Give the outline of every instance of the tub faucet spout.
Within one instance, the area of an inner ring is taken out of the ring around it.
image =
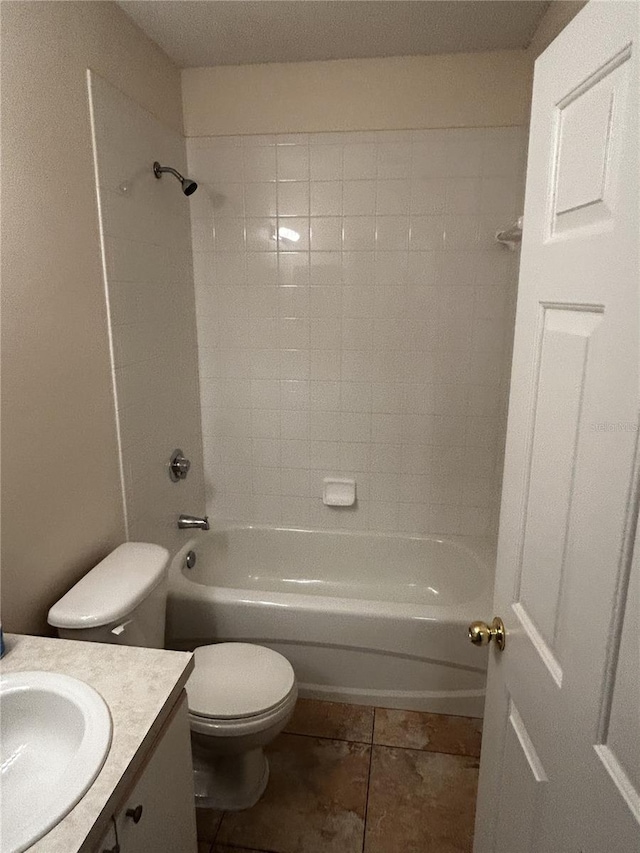
[[[209,530],[210,528],[209,521],[207,516],[199,517],[183,514],[179,516],[177,525],[179,529],[192,529]]]

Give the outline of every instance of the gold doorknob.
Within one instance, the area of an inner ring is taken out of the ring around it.
[[[480,646],[488,645],[493,639],[500,651],[504,650],[506,639],[506,633],[503,621],[500,617],[495,617],[490,625],[482,621],[476,621],[470,624],[468,631],[468,635],[472,644]]]

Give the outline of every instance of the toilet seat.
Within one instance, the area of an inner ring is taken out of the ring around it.
[[[263,730],[276,724],[290,713],[297,697],[295,675],[290,663],[280,654],[268,648],[246,643],[222,643],[200,647],[195,650],[195,668],[186,685],[188,699],[190,724],[193,731],[219,737],[244,735]]]

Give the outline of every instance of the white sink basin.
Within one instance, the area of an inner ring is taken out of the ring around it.
[[[33,671],[8,674],[0,677],[0,720],[1,816],[2,830],[0,844],[0,853],[20,853],[51,829],[74,807],[91,785],[102,767],[111,743],[112,724],[108,707],[102,698],[92,687],[72,677],[54,673]]]

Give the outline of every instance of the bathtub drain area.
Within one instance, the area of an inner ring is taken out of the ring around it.
[[[245,812],[220,812],[197,809],[199,853],[240,853],[247,850],[262,853],[393,853],[404,850],[419,850],[423,853],[471,853],[482,726],[481,719],[330,702],[301,698],[288,726],[267,751],[270,765],[270,783],[260,803]]]

